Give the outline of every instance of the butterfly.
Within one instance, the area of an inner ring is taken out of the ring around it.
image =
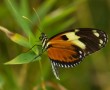
[[[105,46],[108,40],[107,35],[106,33],[100,30],[92,28],[75,28],[77,29],[73,29],[59,33],[56,35],[48,39],[46,35],[47,34],[41,33],[41,35],[39,39],[41,40],[42,44],[42,51],[47,51],[48,56],[51,62],[51,67],[52,65],[53,72],[56,78],[59,79],[58,67],[66,67],[64,68],[74,67],[81,63],[81,62],[84,58],[90,54],[91,54],[99,50]]]

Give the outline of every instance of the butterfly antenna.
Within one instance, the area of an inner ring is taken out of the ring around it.
[[[23,18],[27,20],[32,24],[33,24],[31,20],[27,17],[26,16],[22,16]]]
[[[41,25],[41,20],[39,16],[39,15],[35,9],[34,7],[33,9],[36,14],[38,19],[39,27],[38,27],[40,32],[42,32],[43,29],[44,31],[43,26],[41,26],[42,24]]]
[[[27,17],[26,16],[22,16],[22,18],[26,19],[28,21],[32,24],[33,24],[32,20],[31,20]],[[37,26],[38,29],[41,30],[40,27]],[[41,31],[40,30],[40,32],[41,32]]]

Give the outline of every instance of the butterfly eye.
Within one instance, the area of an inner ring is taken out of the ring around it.
[[[45,34],[43,33],[41,33],[41,37],[40,35],[39,40],[42,40],[44,38]]]

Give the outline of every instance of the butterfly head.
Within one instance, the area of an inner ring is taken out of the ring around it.
[[[41,33],[40,38],[39,36],[39,40],[41,40],[41,42],[46,35],[44,34],[46,33]]]

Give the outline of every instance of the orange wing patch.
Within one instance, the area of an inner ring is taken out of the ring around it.
[[[48,50],[47,48],[48,55],[49,57],[56,66],[60,66],[65,67],[75,66],[80,63],[83,58],[84,58],[84,54],[82,50],[83,49],[81,49],[78,47],[74,45],[69,42],[61,41],[63,42],[57,43],[59,42],[55,42],[50,44]]]
[[[77,54],[77,52],[70,50],[66,49],[56,48],[52,47],[54,48],[49,48],[48,51],[48,56],[53,60],[58,61],[56,60],[63,62],[72,62],[78,59]]]

